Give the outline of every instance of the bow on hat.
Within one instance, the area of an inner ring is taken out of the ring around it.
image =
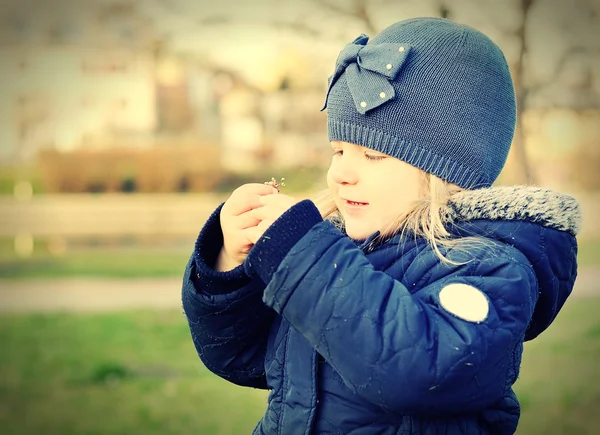
[[[340,53],[337,60],[334,74],[330,77],[324,106],[321,110],[325,109],[331,89],[340,76],[345,73],[348,87],[358,112],[364,114],[368,111],[380,106],[395,97],[395,91],[389,81],[394,79],[404,64],[412,47],[406,44],[386,43],[367,45],[369,36],[362,34],[351,43],[345,46]]]

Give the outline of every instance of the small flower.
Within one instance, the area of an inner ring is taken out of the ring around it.
[[[284,179],[285,181],[285,178],[281,178],[281,180],[279,183],[273,176],[270,181],[266,182],[263,183],[266,185],[270,185],[274,187],[279,193],[281,187],[285,186]]]

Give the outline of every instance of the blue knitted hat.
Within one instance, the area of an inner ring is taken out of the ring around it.
[[[367,147],[397,158],[464,188],[489,187],[497,177],[505,164],[514,133],[516,112],[514,88],[507,63],[499,47],[483,34],[469,27],[438,18],[418,18],[399,22],[384,30],[370,41],[366,35],[362,35],[342,50],[338,58],[334,74],[330,77],[325,105],[327,109],[329,141],[344,141]]]

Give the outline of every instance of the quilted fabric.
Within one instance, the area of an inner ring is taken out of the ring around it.
[[[250,253],[244,265],[223,274],[211,269],[222,245],[218,208],[203,227],[185,272],[182,297],[193,340],[201,360],[214,373],[239,385],[271,389],[267,410],[253,433],[257,434],[513,434],[519,419],[519,403],[511,388],[518,376],[524,340],[536,337],[552,322],[572,289],[576,275],[576,239],[573,233],[533,222],[474,218],[451,226],[456,237],[478,235],[480,242],[442,251],[456,264],[442,263],[424,239],[397,236],[375,245],[370,239],[360,244],[350,239],[329,221],[323,221],[311,201],[303,201],[292,208],[270,227]],[[439,300],[440,289],[454,283],[470,285],[482,291],[490,302],[489,312],[482,322],[467,321],[444,309]]]

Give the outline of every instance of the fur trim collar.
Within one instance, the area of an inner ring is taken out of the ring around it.
[[[453,195],[447,206],[446,218],[448,222],[469,221],[479,219],[528,221],[559,230],[575,235],[579,232],[581,224],[581,213],[579,204],[575,198],[549,189],[530,186],[504,186],[473,190],[466,190]]]

